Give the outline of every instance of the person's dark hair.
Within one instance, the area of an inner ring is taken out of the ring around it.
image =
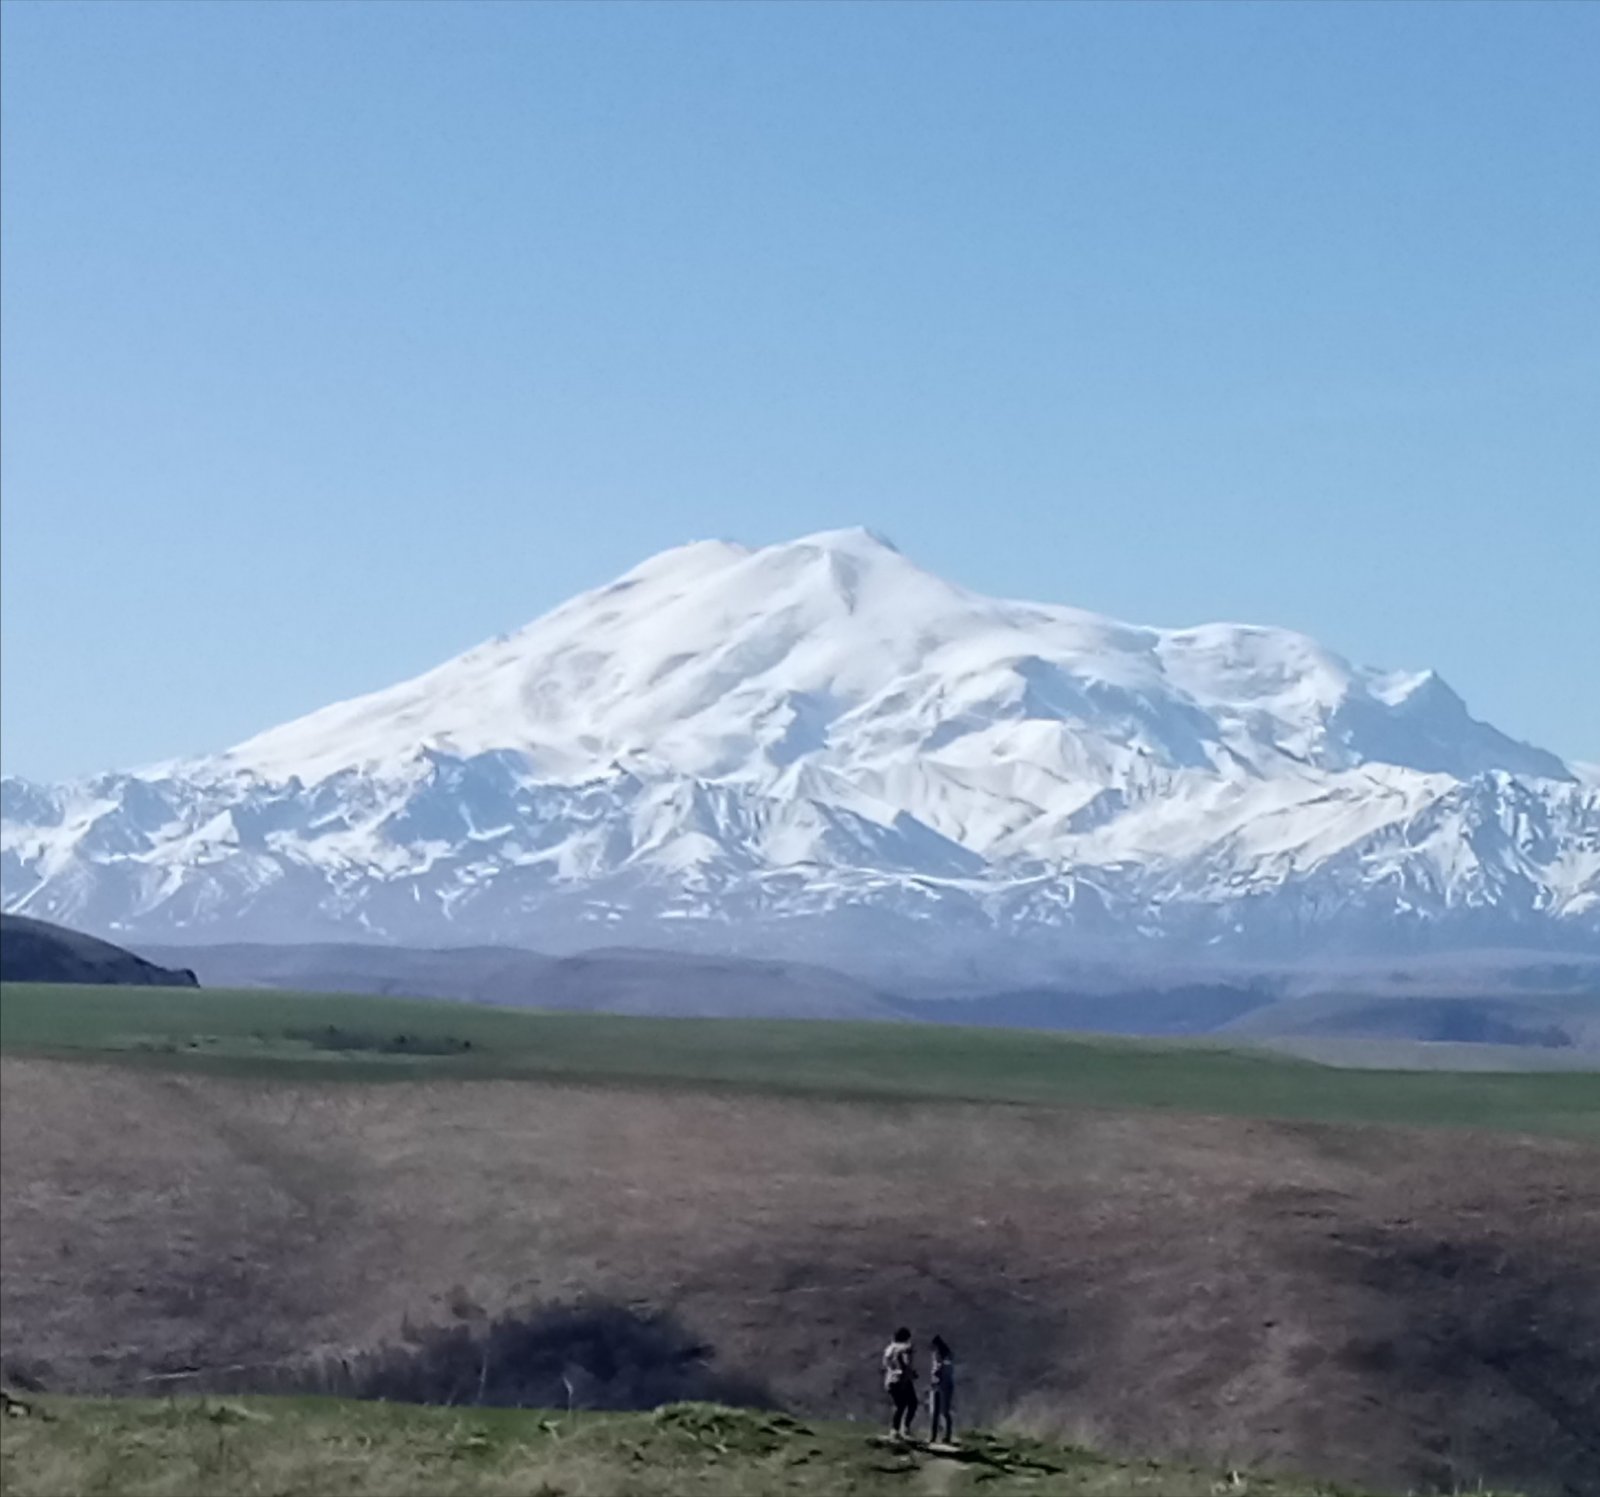
[[[898,1341],[910,1341],[912,1334],[909,1328],[901,1327],[894,1332],[893,1340]]]
[[[940,1336],[935,1335],[931,1340],[931,1350],[943,1358],[950,1359],[951,1353],[948,1343]]]

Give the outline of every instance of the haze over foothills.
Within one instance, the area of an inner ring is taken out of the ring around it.
[[[1358,667],[1440,672],[1480,720],[1569,761],[1600,760],[1597,312],[1599,10],[1584,6],[335,7],[10,5],[4,11],[3,751],[6,771],[45,781],[211,753],[317,708],[401,681],[684,542],[724,538],[756,547],[860,523],[888,535],[926,571],[993,598],[1028,598],[1176,629],[1223,619],[1301,630]]]

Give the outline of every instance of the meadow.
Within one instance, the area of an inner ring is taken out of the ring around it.
[[[855,1426],[689,1403],[647,1413],[601,1415],[502,1409],[435,1409],[320,1399],[220,1399],[38,1401],[31,1416],[7,1421],[0,1437],[5,1489],[13,1497],[170,1497],[179,1493],[236,1493],[243,1497],[306,1497],[335,1490],[350,1497],[538,1497],[836,1497],[920,1493],[1063,1497],[1356,1497],[1329,1483],[1146,1461],[1116,1461],[1079,1449],[1015,1436],[969,1435],[955,1451],[889,1446]]]
[[[1202,1042],[1148,1041],[913,1024],[759,1020],[654,1019],[578,1013],[548,1013],[409,999],[276,992],[7,984],[0,988],[0,1048],[15,1053],[116,1060],[234,1074],[366,1081],[403,1078],[526,1079],[722,1088],[886,1101],[916,1099],[1079,1107],[1165,1109],[1194,1113],[1332,1122],[1455,1126],[1600,1137],[1600,1073],[1467,1073],[1333,1069],[1289,1057]]]

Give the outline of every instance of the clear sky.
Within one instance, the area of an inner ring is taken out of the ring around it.
[[[1481,717],[1572,757],[1600,756],[1600,4],[983,4],[7,3],[3,7],[3,749],[6,769],[49,778],[219,748],[290,716],[415,673],[673,544],[716,535],[763,543],[837,525],[870,524],[923,564],[975,588],[1175,625],[1227,618],[1300,627],[1363,663],[1440,669]]]

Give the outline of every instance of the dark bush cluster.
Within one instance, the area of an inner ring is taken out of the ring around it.
[[[772,1399],[753,1381],[714,1371],[711,1348],[693,1337],[670,1315],[602,1302],[536,1307],[495,1318],[405,1330],[402,1342],[343,1358],[327,1359],[273,1377],[274,1390],[431,1404],[476,1404],[520,1407],[637,1410],[688,1400],[768,1408]]]
[[[407,1033],[383,1034],[350,1029],[332,1024],[314,1028],[285,1030],[285,1037],[324,1050],[344,1052],[375,1052],[391,1054],[438,1055],[457,1055],[472,1049],[472,1041],[449,1036],[432,1036]]]

